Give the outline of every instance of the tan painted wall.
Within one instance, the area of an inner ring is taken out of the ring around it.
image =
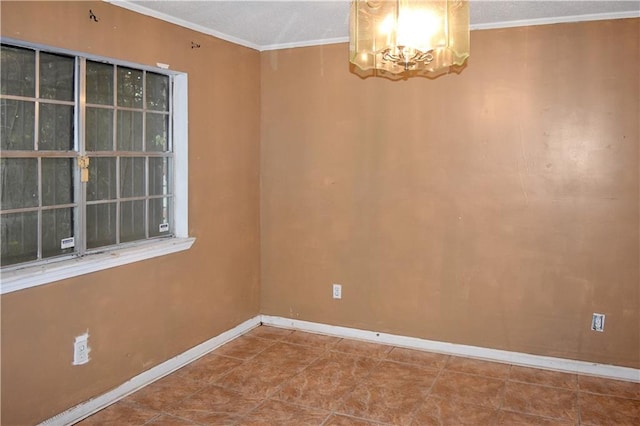
[[[348,71],[348,45],[344,44],[262,53],[261,174],[261,310],[268,314],[457,343],[640,368],[639,191],[640,19],[621,20],[472,32],[472,53],[467,68],[459,75],[394,82],[381,79],[361,79]],[[600,334],[589,330],[592,312],[606,313],[606,331]],[[331,300],[331,283],[343,284],[343,300]]]
[[[190,251],[2,296],[2,424],[30,424],[51,416],[104,391],[258,313],[260,301],[264,313],[453,342],[622,365],[640,368],[639,211],[639,19],[473,32],[472,60],[460,76],[393,82],[377,79],[362,80],[348,72],[346,44],[261,53],[101,3],[45,4],[2,2],[2,36],[152,65],[159,61],[189,74],[190,166],[190,233],[199,239]],[[71,367],[72,338],[88,329],[90,333],[92,363]],[[607,313],[606,333],[588,331],[591,312]],[[343,283],[344,299],[336,302],[330,298],[331,282]],[[87,19],[89,7],[100,18],[98,24]],[[190,49],[191,40],[201,44],[201,49]]]
[[[2,425],[23,425],[38,422],[124,382],[131,377],[255,316],[259,311],[259,52],[136,14],[103,2],[89,3],[69,2],[63,3],[1,2],[2,36],[155,66],[157,62],[170,64],[171,68],[189,73],[189,180],[190,234],[198,239],[189,251],[2,296]],[[71,366],[73,337],[89,329],[92,362],[83,366]],[[100,18],[98,23],[89,20],[89,8]],[[201,49],[191,49],[191,40],[200,43]]]

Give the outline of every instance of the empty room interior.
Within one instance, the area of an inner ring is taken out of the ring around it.
[[[174,237],[151,239],[169,251],[149,256],[144,245],[122,251],[80,250],[91,245],[92,235],[62,241],[58,254],[78,255],[58,262],[44,259],[47,222],[38,218],[37,258],[25,272],[3,260],[1,301],[1,425],[73,424],[200,358],[250,336],[256,342],[285,345],[288,335],[361,342],[374,359],[394,364],[378,352],[378,345],[618,381],[630,391],[622,398],[627,411],[605,424],[632,424],[640,418],[640,6],[620,14],[590,14],[581,20],[471,28],[469,57],[460,69],[437,77],[390,78],[361,76],[349,62],[349,41],[256,48],[109,2],[3,2],[0,5],[3,50],[35,57],[35,95],[2,93],[2,132],[9,132],[9,104],[64,105],[73,111],[73,101],[45,99],[47,54],[66,55],[78,66],[75,84],[104,62],[117,71],[139,67],[149,88],[155,76],[169,75],[174,104],[159,112],[149,101],[140,110],[93,106],[116,124],[128,111],[147,118],[168,117],[175,153],[155,152],[141,154],[148,164],[171,164],[164,195],[155,197],[147,190],[139,199],[149,210],[157,199],[170,200],[170,219],[160,220],[160,232],[169,228]],[[365,411],[341,411],[339,401],[310,424],[428,424],[417,419],[429,393],[410,407],[410,417],[367,417]],[[3,143],[2,194],[14,194],[4,166],[24,154]],[[239,424],[262,404],[223,422],[176,416],[175,424]],[[592,424],[579,416],[580,385],[573,389],[577,417],[542,417],[548,424]],[[2,219],[35,212],[33,217],[49,217],[44,203],[14,210],[2,206]],[[123,221],[126,187],[117,190],[118,242],[128,231]],[[88,164],[87,191],[108,154],[100,150]],[[204,15],[231,2],[195,2]],[[85,337],[86,360],[75,360],[78,335]],[[112,154],[119,174],[132,152]],[[73,126],[90,126],[92,114],[80,112]],[[47,179],[38,177],[37,193],[45,194]],[[46,120],[46,108],[36,109],[35,122]],[[264,25],[257,17],[246,17],[247,25]],[[95,223],[88,212],[77,223]],[[89,192],[87,212],[105,204],[91,204]],[[85,103],[85,89],[79,91],[79,106]],[[36,126],[44,145],[46,128]],[[34,165],[53,160],[31,157]]]

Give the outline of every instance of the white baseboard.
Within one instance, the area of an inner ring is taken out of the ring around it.
[[[60,426],[73,424],[118,401],[123,398],[205,355],[222,345],[242,335],[260,324],[340,337],[453,355],[473,358],[570,373],[583,374],[640,383],[640,369],[550,357],[465,345],[430,340],[378,332],[311,322],[266,315],[258,315],[223,333],[181,354],[134,377],[125,383],[108,392],[74,407],[40,423],[47,426]]]
[[[466,357],[550,370],[603,377],[640,383],[640,369],[551,357],[465,345],[436,341],[404,336],[337,326],[266,315],[261,315],[261,321],[264,325],[268,325],[334,336],[409,348]]]
[[[260,324],[260,316],[258,315],[221,334],[194,347],[173,358],[166,361],[138,375],[121,385],[108,392],[74,407],[40,423],[40,425],[53,426],[60,426],[73,424],[110,405],[138,390],[190,363],[212,351],[222,345],[240,336]]]

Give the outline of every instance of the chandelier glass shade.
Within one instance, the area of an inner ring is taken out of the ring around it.
[[[435,76],[448,72],[452,66],[462,66],[469,56],[469,6],[467,0],[354,0],[351,5],[350,26],[350,62],[363,71],[380,71],[384,73]]]

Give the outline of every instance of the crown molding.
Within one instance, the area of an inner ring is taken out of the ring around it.
[[[267,51],[342,43],[349,42],[349,37],[343,37],[324,39],[319,39],[296,42],[261,45],[233,36],[160,12],[139,5],[128,0],[102,0],[105,2],[148,16],[155,18],[236,44],[259,51]],[[519,27],[582,22],[600,20],[625,19],[640,17],[640,11],[592,14],[519,20],[495,22],[469,25],[471,30],[478,30],[499,29]]]
[[[544,18],[520,20],[506,21],[477,24],[471,24],[469,29],[476,30],[501,29],[528,26],[534,26],[555,24],[585,22],[589,21],[604,20],[623,19],[636,18],[640,17],[640,11],[630,11],[626,12],[606,13],[595,14],[579,15]]]
[[[210,35],[223,40],[259,51],[261,50],[261,46],[243,39],[220,32],[211,29],[182,19],[135,4],[128,0],[101,0],[103,1],[134,12],[161,20],[189,29],[205,34]]]

